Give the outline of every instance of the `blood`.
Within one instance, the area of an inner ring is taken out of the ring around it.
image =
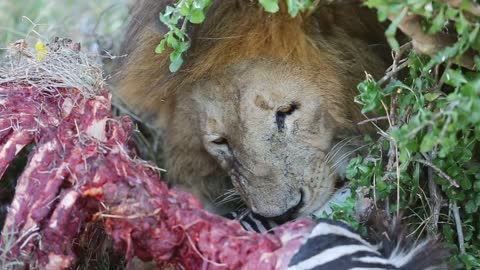
[[[286,269],[289,261],[304,241],[315,223],[309,219],[301,219],[278,227],[273,234],[262,234],[245,231],[237,221],[225,219],[204,211],[199,201],[190,194],[169,187],[161,181],[158,172],[151,163],[137,157],[131,138],[133,123],[128,117],[113,117],[111,113],[111,94],[105,90],[92,97],[86,97],[77,89],[58,89],[46,91],[27,85],[1,85],[0,90],[0,177],[17,154],[27,145],[34,142],[36,146],[29,155],[27,164],[17,181],[14,198],[9,209],[1,237],[2,247],[10,242],[10,249],[5,251],[7,261],[23,261],[26,268],[68,269],[77,259],[72,247],[73,240],[79,237],[89,222],[102,222],[116,249],[123,250],[128,261],[135,256],[145,260],[155,260],[159,269],[170,266],[187,269]]]

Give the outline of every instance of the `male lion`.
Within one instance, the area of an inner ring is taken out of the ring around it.
[[[159,127],[165,131],[165,155],[168,180],[196,194],[211,209],[219,213],[220,209],[211,203],[233,186],[244,202],[253,212],[265,217],[296,217],[310,214],[324,204],[334,191],[337,180],[343,174],[348,154],[356,148],[347,138],[368,132],[356,123],[364,119],[353,99],[356,94],[356,86],[365,76],[365,70],[373,74],[382,74],[386,68],[385,55],[389,48],[384,43],[383,29],[371,12],[355,5],[335,5],[321,6],[306,14],[291,19],[284,8],[277,14],[266,14],[257,1],[239,0],[215,1],[207,12],[205,22],[186,28],[193,44],[185,57],[185,62],[180,71],[173,73],[168,71],[169,53],[155,55],[154,50],[166,30],[158,20],[158,14],[175,1],[145,0],[135,6],[124,46],[128,56],[115,76],[115,89],[122,100],[134,109],[154,116]]]

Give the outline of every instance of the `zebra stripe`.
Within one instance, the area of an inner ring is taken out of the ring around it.
[[[319,224],[311,231],[310,238],[318,236],[326,235],[330,234],[333,235],[342,236],[354,239],[358,241],[362,244],[370,247],[373,249],[377,249],[378,247],[372,245],[372,244],[365,240],[357,233],[346,224],[339,221],[335,221],[327,219],[319,219]]]
[[[364,270],[369,269],[418,270],[449,269],[441,262],[447,253],[441,247],[430,241],[425,241],[411,247],[404,246],[401,233],[386,236],[386,240],[380,240],[374,244],[366,240],[345,223],[328,219],[319,219],[317,224],[313,229],[301,247],[291,260],[287,270]],[[264,233],[279,225],[275,222],[252,213],[252,212],[241,211],[229,213],[226,217],[239,220],[240,224],[247,230]]]
[[[248,231],[252,231],[261,233],[265,233],[269,232],[274,228],[278,226],[279,224],[271,220],[261,217],[250,212],[245,213],[245,210],[241,210],[237,212],[231,212],[223,216],[229,219],[233,219],[238,220],[244,229]],[[243,212],[245,214],[238,214]]]
[[[390,239],[375,245],[367,241],[342,222],[325,219],[321,219],[300,249],[299,249],[290,262],[288,270],[333,270],[356,269],[394,269],[415,270],[424,269],[448,269],[446,265],[442,263],[442,254],[446,254],[445,250],[438,246],[432,241],[426,241],[411,247],[401,246],[404,241],[399,241],[390,235]],[[383,245],[393,244],[397,246],[390,252],[386,251]],[[397,238],[402,238],[400,234]]]
[[[356,239],[343,236],[331,235],[323,235],[314,237],[309,236],[309,237],[303,248],[305,250],[300,250],[292,259],[291,264],[295,264],[302,261],[309,259],[312,257],[317,255],[321,252],[334,248],[339,247],[362,247],[362,250],[365,251],[370,252],[372,256],[379,256],[380,254],[377,250],[373,249],[370,245],[365,245],[360,241]],[[340,255],[342,253],[337,253]],[[347,249],[344,250],[347,251]]]

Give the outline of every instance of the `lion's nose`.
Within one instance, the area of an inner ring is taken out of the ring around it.
[[[285,212],[279,216],[269,217],[273,220],[277,222],[282,223],[289,221],[295,218],[296,217],[295,214],[297,214],[299,210],[303,207],[304,203],[303,201],[304,197],[303,191],[301,189],[300,192],[300,199],[298,203],[290,208]]]

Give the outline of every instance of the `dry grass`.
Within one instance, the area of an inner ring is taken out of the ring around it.
[[[75,53],[71,51],[80,51],[80,44],[67,40],[60,39],[48,45],[39,44],[40,49],[35,49],[24,41],[19,41],[8,46],[6,61],[0,65],[0,84],[17,84],[34,86],[42,90],[54,91],[58,88],[75,88],[81,90],[85,96],[94,96],[99,90],[104,89],[104,82],[101,65],[90,56],[84,53]]]

